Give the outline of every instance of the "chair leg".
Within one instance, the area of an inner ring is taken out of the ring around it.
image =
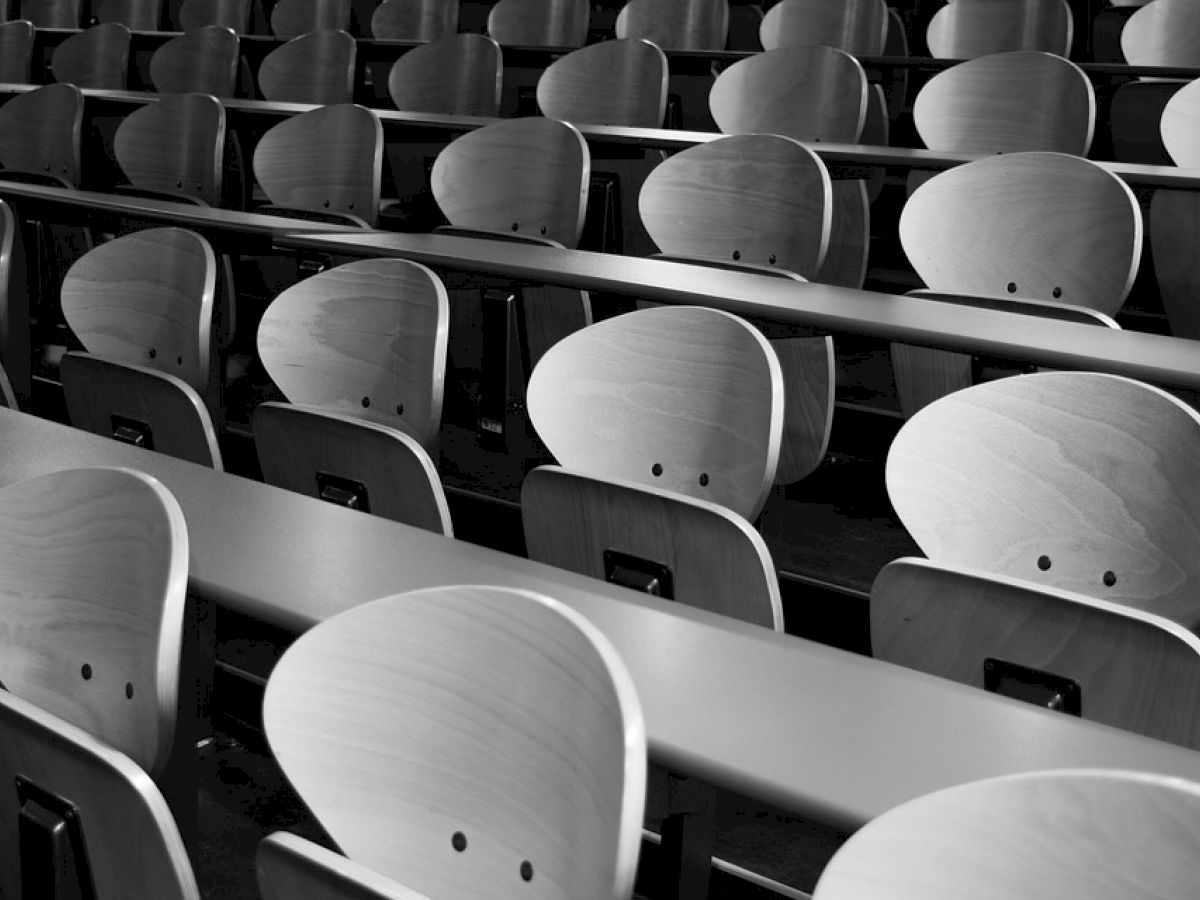
[[[710,783],[672,773],[668,775],[668,813],[662,824],[663,873],[659,897],[683,900],[700,900],[707,897],[715,839],[716,790]]]

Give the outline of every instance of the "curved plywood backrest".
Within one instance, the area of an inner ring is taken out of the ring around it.
[[[585,141],[572,125],[552,119],[536,117],[501,121],[467,132],[447,145],[438,156],[432,169],[431,186],[435,199],[451,225],[546,238],[573,248],[582,232],[590,175],[590,156]]]
[[[27,20],[8,21],[0,25],[0,81],[8,83],[31,83],[31,63],[35,30],[33,23]]]
[[[1176,165],[1191,168],[1200,166],[1200,81],[1191,81],[1174,93],[1164,108],[1160,124],[1161,136],[1164,146]]]
[[[154,191],[183,193],[215,206],[220,204],[225,136],[225,112],[219,101],[207,93],[165,95],[156,103],[146,104],[126,117],[117,128],[113,141],[114,156],[131,183],[137,187]]]
[[[347,31],[350,25],[351,9],[351,0],[281,0],[274,7],[270,15],[270,23],[272,32],[275,36],[286,39],[291,39],[317,31],[328,30],[336,30]]]
[[[1061,301],[1113,315],[1120,309],[1136,275],[1141,255],[1143,227],[1138,201],[1123,181],[1098,165],[1078,157],[1054,153],[1013,153],[986,158],[942,172],[919,188],[904,207],[900,221],[900,241],[915,270],[929,288],[938,291]]]
[[[272,752],[290,783],[346,856],[431,897],[518,895],[530,898],[610,898],[630,896],[636,867],[644,799],[646,754],[644,722],[631,678],[608,640],[585,618],[554,600],[519,589],[453,585],[389,597],[335,615],[298,638],[271,673],[264,700],[264,727]]]
[[[866,75],[858,61],[843,51],[827,46],[781,48],[748,57],[726,68],[714,82],[709,95],[709,108],[718,127],[724,133],[775,133],[803,141],[817,140],[852,143],[859,141],[866,119],[868,86]]]
[[[318,30],[293,38],[264,57],[258,71],[259,89],[266,99],[272,101],[317,104],[348,104],[352,100],[356,53],[356,41],[344,30]]]
[[[29,173],[49,174],[63,179],[73,185],[78,185],[80,177],[83,96],[80,89],[70,84],[52,84],[13,97],[0,107],[0,164],[5,169]]]
[[[931,149],[958,152],[1050,151],[1085,156],[1091,144],[1096,118],[1095,92],[1087,75],[1076,64],[1053,54],[1037,51],[1017,51],[990,55],[964,62],[931,78],[917,95],[913,107],[914,122],[923,142]]]
[[[783,414],[783,388],[778,359],[763,336],[743,320],[718,310],[694,307],[656,307],[607,319],[564,338],[546,352],[530,377],[527,401],[530,418],[539,435],[560,465],[589,475],[646,484],[722,505],[753,521],[771,488],[778,460]]]
[[[492,38],[477,34],[463,33],[448,36],[414,48],[399,56],[389,72],[388,89],[393,103],[401,111],[451,115],[498,116],[502,87],[502,59],[499,46]]]
[[[888,12],[885,0],[783,0],[768,10],[760,27],[759,34],[764,51],[791,46],[823,45],[836,47],[856,56],[876,56],[883,53],[888,26]]]
[[[409,890],[402,884],[325,847],[291,833],[278,831],[269,835],[259,843],[255,856],[258,885],[262,900],[292,900],[299,897],[318,896],[326,900],[428,900],[425,896]]]
[[[822,161],[811,151],[795,140],[770,134],[733,135],[697,145],[668,158],[648,174],[639,195],[639,212],[649,235],[663,252],[679,256],[696,256],[745,265],[772,266],[808,277],[816,275],[829,246],[832,200],[831,180]]]
[[[538,79],[536,94],[539,108],[545,116],[569,122],[630,127],[661,128],[667,100],[668,68],[665,54],[654,43],[641,39],[630,38],[607,41],[577,49],[553,62]]]
[[[338,266],[295,284],[280,294],[265,312],[259,325],[257,345],[265,369],[290,401],[373,420],[411,434],[427,448],[434,447],[440,426],[449,316],[447,293],[439,278],[423,266],[399,259],[374,259]]]
[[[926,42],[931,55],[936,58],[967,59],[995,53],[1019,50],[1041,50],[1067,57],[1073,40],[1073,17],[1066,0],[954,0],[938,10],[929,23],[926,33]]]
[[[248,33],[251,4],[251,0],[184,0],[179,9],[179,26],[186,32],[210,26],[220,26],[232,29],[237,35]]]
[[[21,0],[19,10],[22,17],[30,21],[38,28],[55,28],[75,30],[81,28],[81,0]]]
[[[179,228],[158,228],[135,232],[99,245],[77,260],[63,279],[61,295],[64,318],[88,352],[111,360],[153,368],[175,375],[203,394],[209,383],[216,264],[213,249],[202,236]]]
[[[253,156],[253,169],[255,177],[273,204],[317,211],[350,213],[374,225],[378,218],[383,142],[382,126],[374,114],[360,105],[340,104],[317,109],[287,119],[274,126],[260,139]]]
[[[56,82],[74,84],[81,88],[124,90],[127,85],[129,62],[130,28],[118,23],[108,23],[93,26],[64,40],[53,52],[51,66]]]
[[[188,537],[181,509],[167,490],[150,476],[123,469],[78,469],[56,472],[9,485],[0,490],[0,563],[5,573],[0,596],[3,623],[0,681],[9,692],[99,737],[154,775],[160,772],[171,753],[175,730],[182,620],[187,581]]]
[[[591,6],[588,0],[499,0],[490,10],[487,21],[487,33],[500,44],[514,46],[564,47],[582,47],[587,39]]]
[[[1125,24],[1120,35],[1121,50],[1128,64],[1138,66],[1162,66],[1193,67],[1200,66],[1200,8],[1191,0],[1156,0],[1134,13]]]
[[[459,0],[384,0],[376,8],[371,17],[371,33],[375,39],[433,41],[456,33],[458,24]]]
[[[974,900],[1088,898],[1092,900],[1118,900],[1131,896],[1161,900],[1189,895],[1200,871],[1200,786],[1180,778],[1139,772],[1074,769],[1008,775],[956,786],[909,801],[882,814],[850,837],[829,862],[814,891],[813,900],[948,900],[969,896]]]
[[[1200,562],[1195,551],[1200,532],[1200,415],[1166,392],[1129,379],[1094,373],[1043,373],[1000,379],[958,391],[921,409],[902,428],[890,448],[886,471],[889,496],[898,516],[923,552],[934,561],[990,571],[1139,608],[1190,626],[1200,619],[1196,588]]]
[[[116,23],[123,24],[132,31],[159,31],[162,9],[162,0],[99,0],[93,7],[96,18],[99,23]]]
[[[664,50],[723,50],[726,45],[729,27],[729,6],[727,0],[628,0],[618,14],[615,25],[616,38],[641,38],[651,41]]]
[[[150,76],[155,90],[162,93],[176,93],[199,92],[221,97],[233,97],[235,90],[239,52],[239,39],[231,27],[219,25],[201,27],[165,42],[155,51],[150,62]]]

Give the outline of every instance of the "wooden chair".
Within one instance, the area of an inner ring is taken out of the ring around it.
[[[723,50],[726,44],[729,26],[729,6],[727,0],[628,0],[618,14],[615,26],[616,38],[642,38],[652,42],[664,50]]]
[[[23,0],[20,4],[20,14],[22,18],[31,21],[36,28],[80,29],[81,25],[81,0]]]
[[[220,26],[232,29],[238,35],[249,33],[249,24],[251,8],[251,0],[184,0],[179,9],[179,24],[183,31],[188,32],[211,26]]]
[[[0,23],[0,81],[8,83],[31,83],[31,66],[35,29],[33,23],[25,19]]]
[[[631,895],[640,843],[646,767],[645,727],[631,678],[606,638],[581,615],[551,599],[515,588],[453,586],[427,589],[364,604],[325,621],[295,641],[272,672],[264,699],[264,729],[276,760],[305,803],[349,859],[426,896],[531,897],[627,898]]]
[[[54,50],[51,60],[51,68],[56,82],[72,84],[80,88],[124,90],[127,85],[129,62],[130,29],[116,22],[96,25],[66,39]]]
[[[499,0],[489,11],[487,22],[487,33],[501,45],[547,47],[582,47],[587,39],[590,17],[590,4],[585,0]]]
[[[272,205],[266,208],[283,215],[292,210],[301,217],[373,226],[378,222],[383,143],[382,126],[374,113],[360,106],[338,103],[291,117],[272,127],[260,138],[253,155],[253,173]]]
[[[483,35],[464,33],[451,35],[414,48],[398,57],[388,73],[388,91],[393,103],[402,111],[452,115],[462,115],[495,117],[499,115],[503,70],[500,48],[496,41]]]
[[[275,36],[289,40],[317,31],[348,31],[350,23],[351,0],[281,0],[273,7],[270,18],[271,31]]]
[[[576,123],[654,128],[662,127],[667,100],[668,68],[665,54],[654,43],[641,39],[631,38],[603,42],[583,47],[561,57],[550,65],[539,78],[536,92],[539,109],[545,116]]]
[[[222,193],[222,172],[225,141],[225,110],[213,95],[201,93],[164,95],[158,102],[145,105],[122,120],[115,133],[113,147],[116,160],[134,187],[173,197],[183,197],[215,206],[220,205]]]
[[[1200,530],[1200,501],[1196,495],[1200,415],[1176,398],[1150,386],[1113,375],[1048,372],[1001,379],[961,390],[926,406],[903,426],[890,448],[886,476],[889,496],[898,516],[922,551],[935,562],[984,570],[1137,608],[1192,627],[1200,618],[1195,588],[1200,563],[1193,549]]]
[[[165,42],[153,53],[150,62],[150,77],[155,90],[161,93],[180,93],[199,92],[221,97],[235,97],[239,55],[239,38],[229,26],[211,25],[200,27]]]
[[[926,42],[931,56],[936,58],[969,59],[990,54],[1018,50],[1041,50],[1065,57],[1069,55],[1073,37],[1073,18],[1066,0],[954,0],[938,10],[930,21],[926,31]]]
[[[0,164],[7,173],[35,175],[70,186],[78,186],[80,177],[83,95],[79,88],[71,84],[52,84],[13,97],[0,106]]]
[[[1120,34],[1120,47],[1126,61],[1133,66],[1200,67],[1200,10],[1188,0],[1163,0],[1155,5],[1148,4],[1130,17]]]
[[[94,7],[94,12],[98,23],[120,23],[132,31],[159,31],[161,22],[162,0],[98,0]]]
[[[296,897],[317,896],[330,900],[429,900],[424,895],[411,891],[392,879],[308,840],[286,832],[274,832],[260,842],[256,857],[256,868],[262,900],[291,900]]]
[[[763,50],[772,50],[780,47],[822,45],[838,47],[855,56],[877,56],[883,53],[888,24],[888,14],[885,0],[783,0],[769,9],[763,19],[759,34]]]
[[[352,101],[356,53],[356,41],[346,31],[329,29],[310,32],[294,38],[272,51],[263,58],[258,71],[258,87],[264,98],[271,101],[315,104],[319,105],[348,104]]]
[[[1200,824],[1200,787],[1179,778],[1127,771],[1069,770],[1007,775],[945,789],[893,808],[863,827],[842,846],[824,870],[814,892],[814,900],[932,900],[968,896],[976,900],[1078,898],[1113,900],[1130,896],[1168,898],[1188,895],[1197,876],[1197,828]]]
[[[383,0],[373,12],[370,22],[371,35],[376,39],[422,41],[433,41],[453,35],[457,31],[459,7],[457,0]]]
[[[30,319],[26,261],[20,225],[11,206],[0,200],[0,397],[5,407],[19,409],[18,396],[26,401],[30,398],[32,383]]]
[[[981,571],[918,559],[899,559],[887,565],[877,576],[871,592],[871,644],[876,658],[1195,749],[1200,748],[1200,639],[1173,621],[1115,603]]]

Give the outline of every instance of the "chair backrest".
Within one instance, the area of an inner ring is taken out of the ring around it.
[[[22,882],[35,886],[43,872],[37,867],[46,861],[35,852],[24,872],[18,823],[23,806],[33,813],[41,806],[44,818],[67,822],[58,835],[67,853],[86,849],[86,877],[97,898],[127,898],[133,900],[199,900],[200,894],[180,832],[161,793],[130,758],[88,732],[8,691],[0,691],[0,726],[5,738],[0,744],[0,890],[8,897],[22,897]],[[63,874],[59,886],[67,893],[76,886]],[[46,804],[47,794],[60,799]]]
[[[1168,393],[1133,380],[1096,373],[1065,372],[1024,375],[980,384],[941,398],[915,414],[900,431],[889,450],[886,474],[888,494],[900,519],[923,552],[937,562],[972,567],[1132,606],[1190,625],[1200,619],[1196,588],[1200,559],[1193,550],[1200,535],[1200,497],[1193,486],[1200,482],[1200,415]]]
[[[320,897],[326,900],[422,900],[423,898],[394,880],[311,841],[287,832],[274,832],[260,842],[256,855],[257,880],[262,900],[292,900],[299,897]]]
[[[99,0],[93,7],[96,19],[100,23],[116,23],[123,24],[132,31],[159,31],[161,22],[162,0]]]
[[[130,28],[116,22],[95,25],[66,39],[54,50],[51,60],[51,67],[55,80],[61,83],[69,83],[81,88],[124,90],[127,85],[129,62]]]
[[[458,26],[459,0],[383,0],[373,12],[370,25],[372,35],[375,39],[433,41],[455,34]]]
[[[871,593],[871,645],[875,658],[1158,738],[1200,750],[1200,639],[1175,622],[1125,606],[1016,579],[921,559],[900,559],[888,564],[876,577]]]
[[[38,28],[80,29],[81,25],[81,0],[20,0],[20,15],[25,19],[30,21]]]
[[[399,429],[317,407],[263,402],[253,413],[254,437],[264,481],[269,484],[452,537],[451,518],[435,463],[417,440]]]
[[[1162,142],[1173,162],[1179,166],[1191,168],[1200,166],[1200,88],[1194,80],[1183,86],[1173,94],[1164,107],[1160,124]]]
[[[8,83],[31,83],[31,64],[35,30],[34,24],[26,19],[0,23],[0,81]]]
[[[372,225],[378,220],[383,146],[382,126],[374,113],[358,105],[338,104],[310,111],[284,120],[265,133],[256,146],[253,156],[253,175],[274,205],[326,212],[351,214]]]
[[[0,200],[0,377],[0,394],[4,406],[18,409],[18,395],[25,400],[30,399],[32,384],[32,352],[30,330],[28,268],[19,222],[11,206]]]
[[[1067,57],[1073,40],[1073,17],[1066,0],[953,0],[937,11],[929,23],[926,32],[926,42],[931,55],[936,58],[968,59],[989,54],[1017,50],[1041,50]]]
[[[372,420],[408,433],[427,448],[435,447],[441,419],[449,316],[448,298],[441,280],[423,265],[397,259],[374,259],[341,265],[299,282],[281,293],[264,313],[258,329],[258,353],[268,373],[291,402]]]
[[[1125,182],[1093,162],[1065,154],[1031,152],[996,155],[947,170],[920,186],[901,211],[900,241],[916,272],[931,290],[1060,301],[1113,315],[1120,309],[1136,275],[1141,255],[1143,224],[1137,200]]]
[[[860,139],[867,115],[868,87],[866,75],[858,61],[844,51],[825,46],[801,46],[777,49],[747,57],[726,68],[713,83],[709,96],[709,109],[720,131],[727,133],[774,133],[804,141],[815,140],[854,143]]]
[[[489,11],[487,22],[487,33],[500,44],[514,46],[567,47],[577,48],[583,46],[587,39],[591,7],[589,0],[499,0]]]
[[[615,25],[615,33],[618,38],[641,38],[649,40],[664,50],[724,50],[727,41],[729,25],[729,5],[727,0],[628,0],[618,14]]]
[[[225,137],[225,112],[220,102],[212,95],[201,93],[164,95],[158,102],[144,105],[126,117],[117,128],[113,141],[115,159],[133,185],[147,190],[186,194],[213,206],[220,205]]]
[[[590,156],[584,139],[572,125],[548,118],[533,117],[500,121],[463,134],[446,146],[436,158],[431,175],[431,189],[440,209],[452,225],[549,239],[570,247],[575,246],[582,231],[590,176]]]
[[[70,352],[62,357],[60,370],[64,398],[70,422],[75,427],[101,436],[113,438],[217,470],[224,468],[213,424],[204,400],[196,390],[180,378],[155,369],[116,362],[85,354]]]
[[[221,97],[234,97],[239,57],[239,38],[229,26],[211,25],[200,27],[165,42],[153,53],[150,62],[150,77],[155,90],[162,93],[176,93],[199,92]]]
[[[656,307],[607,319],[564,338],[547,351],[531,375],[527,396],[529,418],[549,450],[562,466],[601,478],[645,484],[719,504],[753,521],[762,507],[775,475],[782,429],[783,391],[778,358],[759,332],[739,318],[717,310],[694,307]]]
[[[1132,14],[1120,32],[1120,44],[1122,53],[1129,64],[1139,66],[1166,66],[1193,67],[1200,66],[1200,9],[1190,0],[1155,0]]]
[[[5,170],[52,175],[76,186],[80,181],[83,96],[79,88],[70,84],[50,84],[13,97],[0,106],[0,164]]]
[[[1188,895],[1200,873],[1200,786],[1182,779],[1149,773],[1076,769],[1007,775],[948,788],[899,805],[878,817],[850,837],[826,866],[813,894],[814,900],[945,900],[970,896],[973,900],[1087,898],[1091,900],[1118,900],[1132,895],[1161,900]]]
[[[655,44],[642,39],[630,38],[602,42],[577,49],[553,62],[538,79],[536,95],[539,108],[545,116],[575,123],[654,128],[662,127],[667,100],[668,70],[666,56]]]
[[[232,29],[237,35],[249,33],[249,22],[252,0],[184,0],[179,9],[179,25],[186,32],[210,26],[222,26]]]
[[[631,678],[610,643],[587,619],[556,601],[519,589],[452,585],[389,597],[348,610],[312,628],[288,649],[271,674],[263,703],[264,730],[280,767],[310,810],[349,858],[430,896],[449,898],[498,896],[624,898],[632,892],[641,832],[646,760],[644,722]]]
[[[793,46],[823,45],[836,47],[856,56],[876,56],[883,53],[888,26],[888,14],[885,0],[782,0],[767,11],[759,30],[760,41],[764,50]]]
[[[89,353],[114,361],[151,368],[176,376],[202,394],[209,386],[216,261],[212,248],[202,236],[179,228],[155,228],[135,232],[96,246],[73,264],[63,279],[61,296],[64,318]]]
[[[399,56],[391,68],[388,77],[388,91],[393,103],[401,111],[451,115],[498,116],[501,101],[503,66],[499,45],[491,38],[479,34],[463,33],[448,36],[414,48]]]
[[[351,9],[351,0],[280,0],[273,8],[269,18],[272,32],[275,36],[286,39],[292,39],[315,31],[328,30],[348,31],[350,25]]]
[[[318,104],[348,104],[352,101],[356,54],[356,41],[347,31],[325,29],[303,34],[276,48],[263,58],[258,71],[258,86],[264,97],[270,101]]]
[[[932,77],[919,92],[913,104],[913,119],[922,140],[931,149],[958,152],[1050,151],[1085,156],[1091,144],[1096,118],[1095,92],[1088,76],[1075,64],[1059,56],[1041,51],[1016,51],[989,55],[964,62]]]

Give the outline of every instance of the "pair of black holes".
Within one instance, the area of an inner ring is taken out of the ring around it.
[[[735,261],[739,261],[741,257],[741,252],[735,249],[732,253],[732,259]],[[775,254],[771,254],[768,258],[769,264],[775,264],[777,258]]]
[[[1114,572],[1107,570],[1102,574],[1102,581],[1105,586],[1110,587],[1114,586],[1117,580]],[[1037,565],[1040,570],[1045,571],[1051,568],[1052,562],[1048,556],[1042,554],[1037,561]]]
[[[519,229],[519,223],[514,222],[511,226],[511,230],[516,233]],[[539,228],[539,233],[544,236],[547,232],[547,229],[544,225]]]
[[[1052,296],[1054,299],[1058,299],[1062,297],[1063,291],[1061,287],[1056,286],[1052,290]],[[1007,284],[1007,291],[1010,293],[1015,293],[1017,289],[1017,285],[1011,282]]]
[[[452,846],[458,852],[464,852],[467,846],[467,840],[464,832],[455,832],[452,836]],[[519,870],[522,879],[526,882],[532,881],[533,875],[533,864],[528,860],[523,860],[520,865]]]
[[[330,208],[331,202],[328,198],[322,201],[323,208]],[[355,206],[354,202],[347,202],[347,209],[353,210]]]
[[[659,478],[663,472],[663,466],[659,463],[654,463],[651,468],[652,475]],[[701,473],[698,479],[699,484],[702,486],[707,486],[709,482],[709,476],[705,473]]]
[[[81,667],[81,677],[85,680],[90,680],[93,674],[93,670],[90,664],[84,663]],[[131,682],[126,682],[125,687],[125,694],[128,699],[132,699],[134,690]]]
[[[361,400],[361,404],[363,408],[369,408],[371,403],[370,398],[365,396]],[[397,415],[403,415],[404,411],[404,407],[403,404],[397,404],[396,409]]]
[[[183,188],[183,184],[182,180],[177,180],[176,187],[181,189]],[[196,184],[196,190],[203,190],[203,184]]]
[[[149,348],[148,354],[150,359],[155,359],[157,356],[157,350],[154,348]],[[182,366],[183,364],[183,358],[177,355],[176,360],[177,365]]]

